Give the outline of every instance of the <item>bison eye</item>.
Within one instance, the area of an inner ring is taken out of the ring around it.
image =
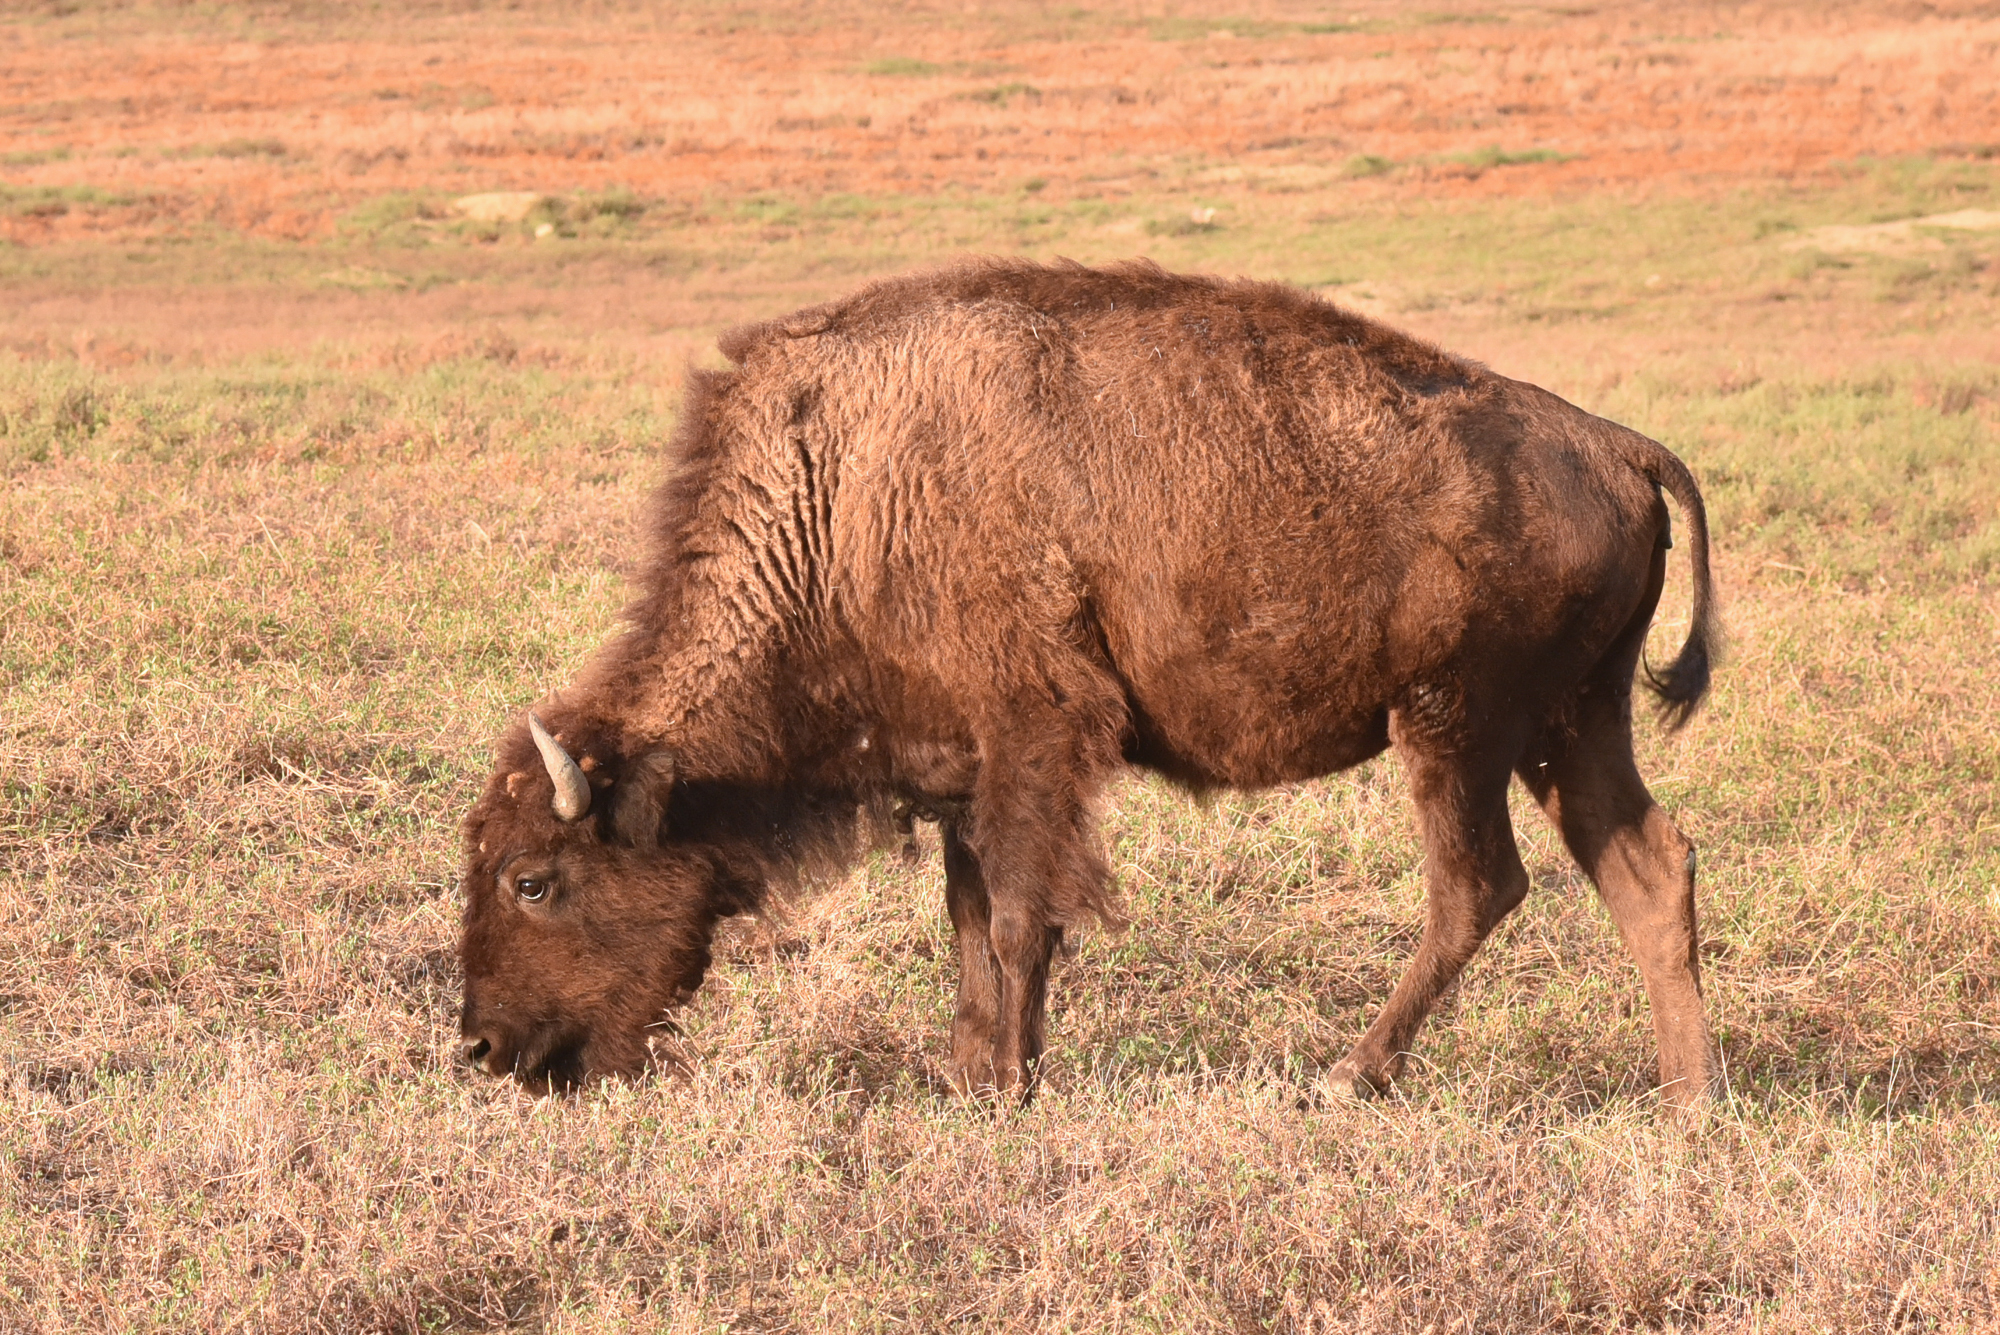
[[[517,895],[523,901],[537,903],[544,901],[548,895],[550,886],[548,881],[534,876],[524,875],[516,878],[514,888]]]

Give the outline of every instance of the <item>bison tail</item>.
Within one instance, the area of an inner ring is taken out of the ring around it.
[[[1691,717],[1708,691],[1719,639],[1709,558],[1709,537],[1704,502],[1694,478],[1681,460],[1660,444],[1644,437],[1635,437],[1643,443],[1638,463],[1655,484],[1671,496],[1683,512],[1693,586],[1691,626],[1686,640],[1674,661],[1657,670],[1648,662],[1643,668],[1646,684],[1658,699],[1659,718],[1668,732],[1678,731]]]

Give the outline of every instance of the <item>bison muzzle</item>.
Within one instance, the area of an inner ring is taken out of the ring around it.
[[[1519,777],[1595,884],[1645,978],[1669,1097],[1694,1102],[1719,1070],[1700,998],[1692,847],[1650,797],[1632,759],[1632,690],[1671,546],[1664,490],[1683,511],[1693,583],[1692,631],[1672,665],[1646,676],[1669,726],[1682,724],[1706,692],[1714,627],[1703,500],[1682,462],[1648,438],[1298,291],[1275,285],[1170,275],[1144,263],[1104,269],[989,261],[877,284],[846,300],[731,333],[720,344],[734,369],[693,373],[626,624],[569,686],[500,739],[497,766],[465,825],[464,1052],[476,1066],[544,1090],[647,1067],[651,1037],[701,984],[717,922],[855,857],[873,817],[900,805],[938,818],[960,971],[950,1070],[962,1091],[1028,1094],[1041,1048],[1049,964],[1066,928],[1121,919],[1095,826],[1100,791],[1125,765],[1146,767],[1189,789],[1254,788],[1325,776],[1395,747],[1410,780],[1426,857],[1428,919],[1407,974],[1331,1080],[1364,1095],[1390,1083],[1432,1004],[1529,887],[1509,823],[1508,783]]]

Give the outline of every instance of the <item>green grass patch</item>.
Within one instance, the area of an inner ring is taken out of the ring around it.
[[[11,167],[25,167],[41,165],[49,162],[66,161],[71,155],[71,149],[66,146],[58,146],[47,149],[16,151],[0,154],[0,165]]]
[[[440,222],[449,216],[449,203],[440,195],[429,193],[395,192],[369,200],[349,211],[338,223],[338,232],[344,236],[388,242],[420,242],[423,238],[417,225]]]
[[[1016,81],[962,94],[963,99],[1004,107],[1017,97],[1039,102],[1041,91],[1032,84]]]
[[[1552,149],[1542,148],[1519,150],[1506,150],[1494,144],[1467,153],[1455,155],[1447,160],[1483,170],[1492,169],[1506,166],[1565,161],[1571,160],[1576,156]]]
[[[64,216],[74,210],[88,211],[99,209],[130,206],[139,202],[140,196],[131,192],[105,189],[89,185],[20,187],[0,185],[0,212],[23,218],[51,218]]]
[[[1603,409],[1678,445],[1702,469],[1717,527],[1737,551],[1814,572],[1814,577],[1856,590],[1889,579],[1902,588],[2000,576],[2000,438],[1989,415],[1965,410],[1976,403],[2000,402],[2000,373],[1988,366],[1883,367],[1833,380],[1786,378],[1701,394],[1645,376],[1622,386]],[[1934,391],[1920,398],[1916,384],[1941,378],[1958,388],[1941,402]]]
[[[1267,39],[1311,31],[1316,32],[1348,31],[1348,25],[1333,23],[1308,25],[1299,23],[1232,17],[1206,19],[1195,17],[1166,17],[1148,23],[1148,34],[1155,41],[1184,41],[1210,39],[1220,36],[1247,39]]]
[[[870,62],[863,66],[863,72],[871,75],[891,77],[934,77],[950,72],[947,66],[924,59],[897,56],[881,58]]]
[[[1504,24],[1507,18],[1499,14],[1419,11],[1380,19],[1353,18],[1345,20],[1287,21],[1239,17],[1169,16],[1148,21],[1147,34],[1155,41],[1190,41],[1226,37],[1267,41],[1288,36],[1377,32],[1455,24]]]
[[[229,159],[252,158],[283,158],[288,156],[289,150],[282,140],[270,137],[256,138],[237,138],[224,141],[213,148],[214,156]]]

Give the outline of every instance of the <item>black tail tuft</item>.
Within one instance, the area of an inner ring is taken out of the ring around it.
[[[1706,636],[1697,635],[1690,638],[1674,661],[1658,672],[1649,663],[1644,666],[1645,683],[1657,698],[1658,717],[1664,729],[1670,733],[1680,731],[1694,714],[1709,689],[1711,673],[1711,652]]]

